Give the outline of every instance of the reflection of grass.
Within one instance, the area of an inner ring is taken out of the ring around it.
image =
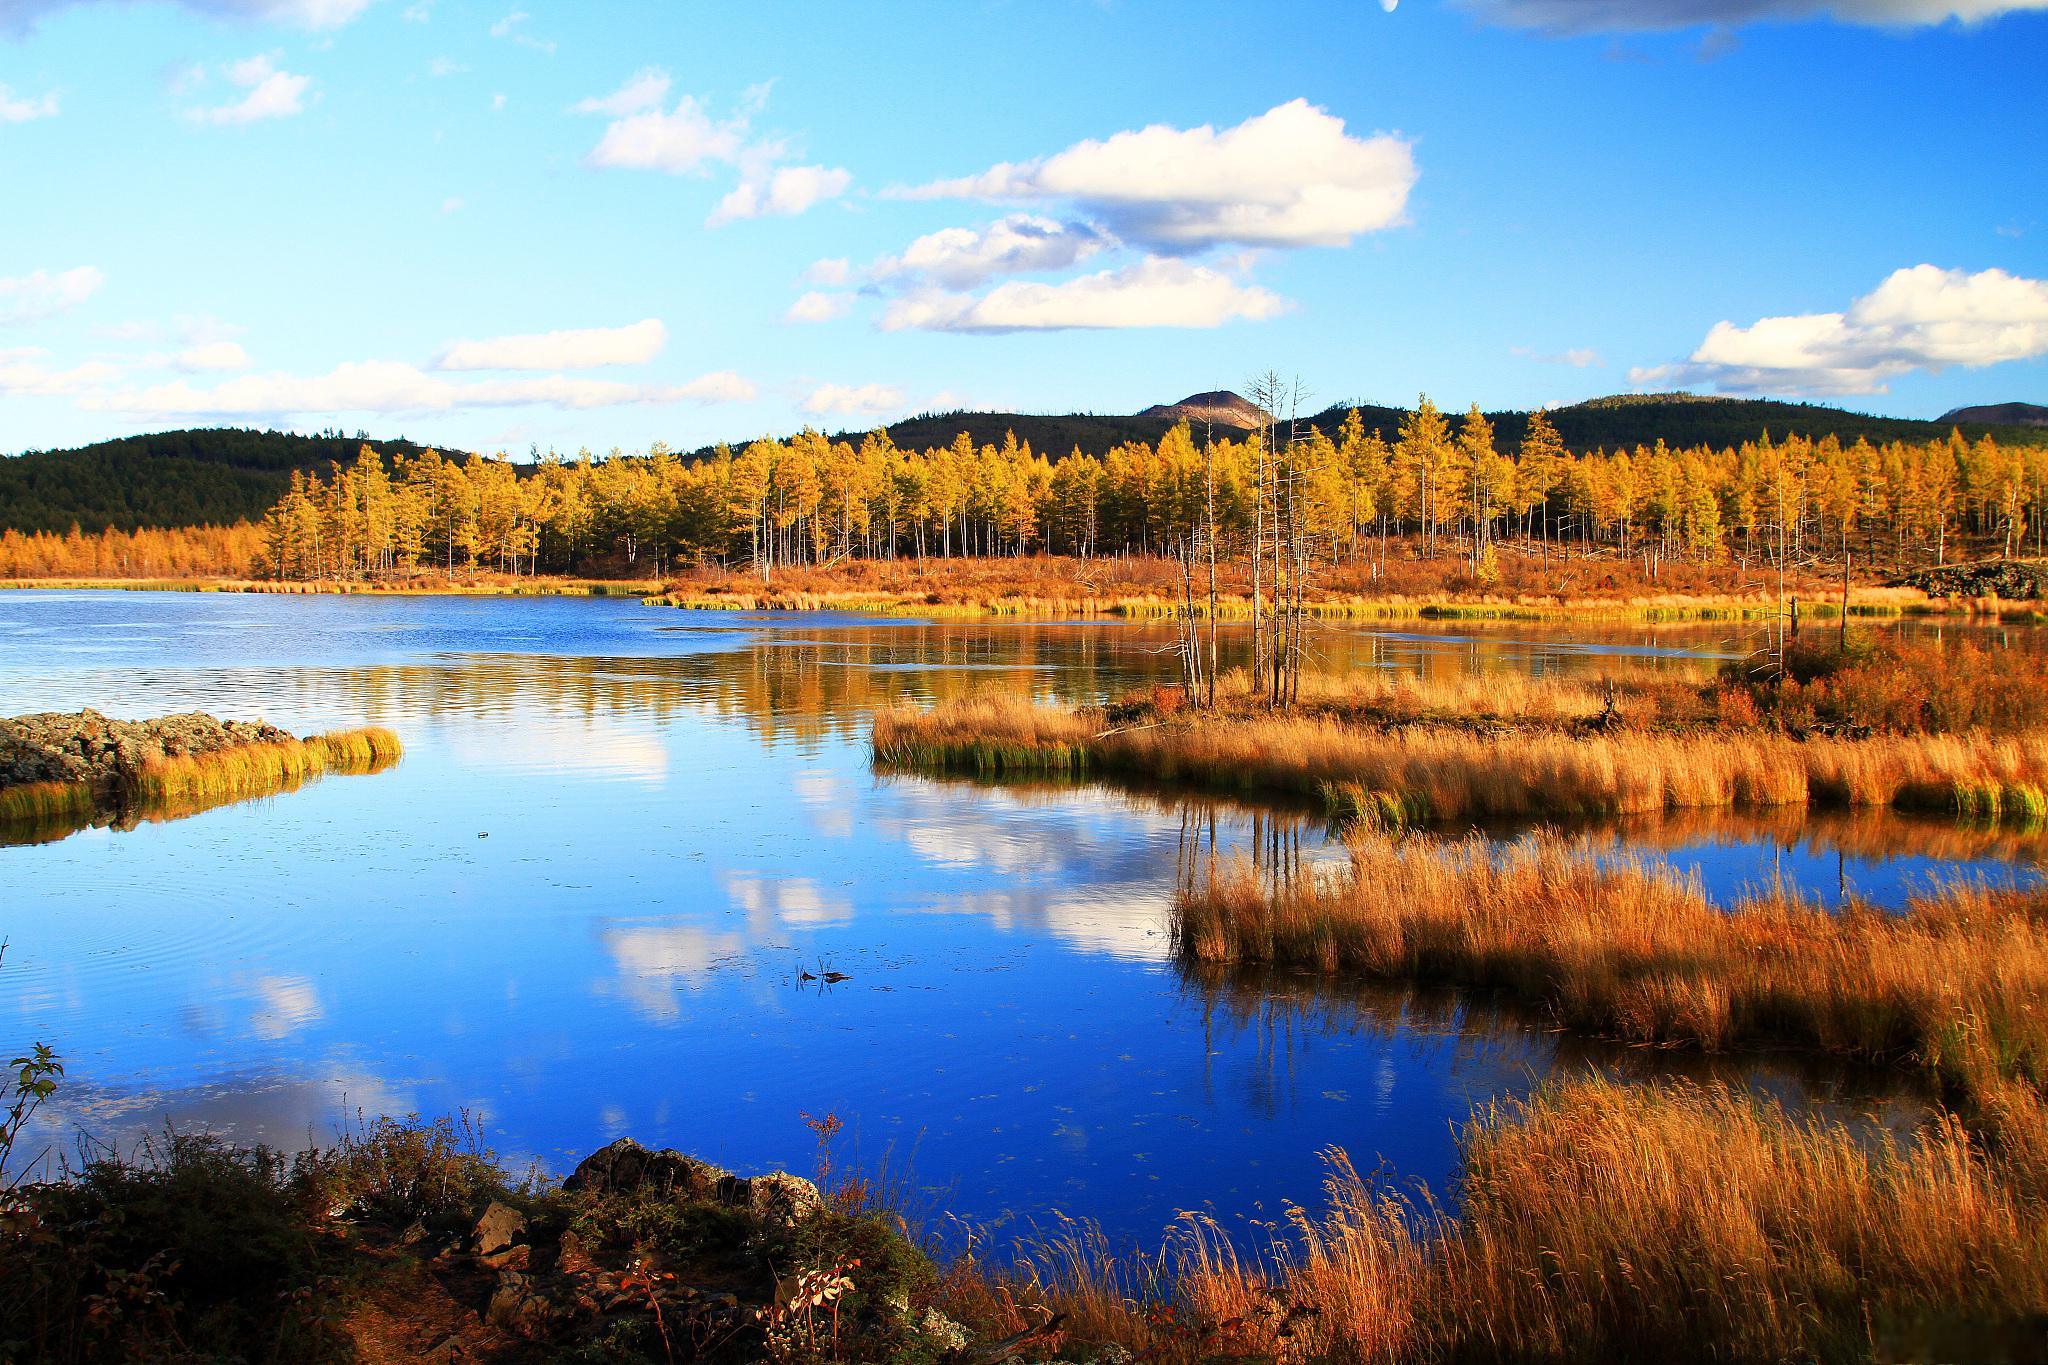
[[[404,751],[397,735],[388,729],[370,727],[287,741],[239,745],[198,754],[156,756],[145,760],[139,771],[112,791],[97,794],[88,783],[39,782],[0,789],[0,843],[49,842],[99,822],[130,829],[136,824],[181,818],[226,804],[288,791],[324,774],[374,773],[398,761]]]

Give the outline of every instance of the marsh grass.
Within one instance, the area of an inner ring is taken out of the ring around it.
[[[1479,837],[1445,841],[1354,833],[1347,865],[1275,878],[1242,860],[1226,861],[1179,891],[1174,906],[1175,946],[1186,959],[1202,963],[1261,963],[1498,991],[1540,1009],[1563,1027],[1631,1042],[1712,1050],[1788,1047],[1925,1070],[1969,1111],[1991,1104],[2007,1084],[2048,1085],[2048,891],[1958,884],[1915,895],[1899,914],[1853,904],[1834,912],[1781,891],[1762,892],[1727,909],[1711,902],[1696,881],[1603,846],[1541,833],[1502,847]]]
[[[1224,792],[1284,794],[1331,803],[1333,814],[1370,804],[1399,807],[1403,824],[1481,819],[1611,816],[1700,808],[1793,806],[1898,807],[1976,818],[2035,818],[2048,810],[2048,736],[1893,735],[1803,739],[1759,729],[1701,729],[1677,733],[1633,731],[1581,734],[1555,727],[1488,733],[1475,727],[1362,725],[1331,714],[1186,715],[1119,726],[1100,710],[1068,710],[998,696],[943,703],[928,711],[900,708],[878,714],[871,733],[875,762],[886,767],[996,775],[1126,774]]]
[[[1071,1355],[1108,1341],[1159,1361],[1706,1360],[2028,1359],[2048,1297],[2048,1255],[2039,1208],[1954,1121],[1940,1121],[1916,1139],[1786,1113],[1774,1103],[1722,1085],[1621,1085],[1585,1077],[1482,1109],[1460,1134],[1462,1169],[1454,1210],[1423,1188],[1393,1189],[1332,1151],[1322,1209],[1292,1209],[1264,1247],[1247,1252],[1206,1218],[1186,1214],[1157,1254],[1116,1254],[1088,1229],[1061,1230],[1004,1273],[954,1300],[962,1314],[1006,1304],[1015,1321],[1057,1310],[1069,1314]]]
[[[0,823],[45,824],[91,816],[96,806],[91,785],[83,782],[43,781],[0,787]]]
[[[326,773],[364,773],[379,770],[402,757],[403,747],[397,735],[388,729],[374,727],[322,734],[308,739],[236,746],[199,754],[169,755],[147,759],[135,777],[130,796],[145,802],[217,802],[277,791]]]

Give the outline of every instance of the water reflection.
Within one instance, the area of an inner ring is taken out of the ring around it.
[[[838,1111],[848,1160],[875,1161],[892,1145],[965,1217],[1071,1210],[1149,1242],[1177,1208],[1241,1214],[1316,1195],[1328,1144],[1441,1186],[1454,1173],[1451,1128],[1477,1104],[1583,1058],[1575,1043],[1481,1011],[1279,978],[1223,983],[1184,977],[1171,955],[1170,898],[1193,862],[1249,849],[1284,869],[1342,857],[1315,811],[1254,807],[1138,789],[876,778],[865,738],[875,708],[1003,686],[1066,699],[1100,699],[1170,673],[1169,631],[1122,624],[745,621],[610,601],[2,594],[0,688],[10,710],[97,708],[129,717],[198,708],[307,731],[388,723],[407,741],[406,761],[374,779],[322,781],[283,798],[0,852],[0,1034],[57,1043],[71,1068],[52,1129],[129,1136],[172,1119],[293,1145],[353,1112],[479,1110],[498,1149],[560,1170],[620,1132],[746,1169],[809,1163],[813,1143],[798,1114]],[[1813,820],[1717,813],[1621,826],[1625,846],[1675,859],[1730,857],[1729,885],[1782,858],[1800,877],[1863,891],[1936,867],[2033,872],[2038,845],[2015,833],[1920,826],[1880,814]],[[1317,637],[1335,665],[1427,671],[1603,669],[1621,648],[1650,668],[1711,669],[1727,629],[1370,631],[1345,627]],[[1600,1062],[1659,1074],[1693,1062],[1645,1051]]]

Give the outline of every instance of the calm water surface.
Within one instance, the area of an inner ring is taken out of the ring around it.
[[[1056,697],[1097,698],[1171,671],[1164,633],[1121,624],[949,624],[669,611],[606,599],[362,598],[0,592],[0,714],[90,706],[125,717],[196,708],[306,730],[389,724],[408,745],[399,767],[181,819],[0,849],[0,1044],[52,1041],[70,1067],[56,1128],[121,1139],[168,1121],[291,1145],[326,1137],[350,1114],[477,1112],[500,1152],[557,1170],[621,1133],[749,1170],[811,1162],[804,1112],[844,1117],[841,1159],[906,1166],[965,1218],[1029,1221],[1063,1209],[1147,1242],[1182,1208],[1247,1218],[1317,1194],[1325,1147],[1441,1185],[1454,1171],[1452,1129],[1474,1106],[1560,1066],[1647,1072],[1683,1062],[1584,1047],[1441,999],[1329,987],[1289,975],[1187,977],[1169,960],[1166,905],[1189,831],[1319,856],[1320,828],[1301,819],[1100,789],[1007,788],[871,774],[865,732],[875,706],[1002,685]],[[2037,841],[1871,817],[1759,823],[1722,816],[1626,826],[1624,843],[1695,869],[1721,897],[1777,876],[1832,900],[1846,891],[1890,902],[1935,873],[2032,877]],[[1545,636],[1525,629],[1475,635],[1329,630],[1318,641],[1328,663],[1444,673],[1644,666],[1700,669],[1745,646],[1725,628]],[[1858,1107],[1872,1098],[1859,1078],[1766,1072],[1750,1079],[1798,1100]]]

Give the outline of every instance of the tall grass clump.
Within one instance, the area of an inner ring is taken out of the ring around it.
[[[239,745],[196,754],[153,756],[144,761],[134,778],[132,795],[151,802],[222,800],[274,792],[327,772],[346,773],[371,772],[398,760],[403,746],[394,731],[374,727],[324,734],[306,739]]]
[[[1725,909],[1712,903],[1695,880],[1588,843],[1540,833],[1502,847],[1477,836],[1448,842],[1359,832],[1351,838],[1349,864],[1275,879],[1239,859],[1178,892],[1173,910],[1178,952],[1204,963],[1262,963],[1498,991],[1546,1011],[1562,1026],[1633,1042],[1710,1050],[1786,1046],[1923,1070],[1970,1106],[2007,1079],[2040,1088],[2048,1077],[2048,891],[1958,884],[1917,895],[1897,914],[1853,904],[1834,912],[1781,892],[1763,893]]]
[[[1744,1090],[1675,1082],[1632,1086],[1583,1077],[1483,1109],[1460,1134],[1462,1170],[1454,1209],[1424,1190],[1397,1190],[1362,1175],[1334,1151],[1322,1211],[1293,1210],[1264,1253],[1245,1254],[1200,1217],[1188,1217],[1156,1258],[1112,1257],[1097,1239],[1063,1233],[1012,1272],[1010,1299],[1066,1314],[1073,1347],[1114,1342],[1148,1360],[1433,1361],[2028,1359],[2048,1297],[2048,1251],[2039,1204],[2004,1181],[2000,1166],[1950,1120],[1911,1140],[1825,1118],[1798,1118]]]

